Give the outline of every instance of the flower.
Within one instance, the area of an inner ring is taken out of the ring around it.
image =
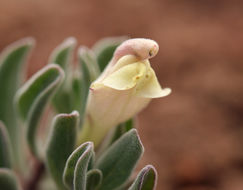
[[[103,139],[109,131],[111,129],[121,123],[131,118],[147,106],[151,99],[167,96],[171,93],[171,89],[168,88],[162,89],[158,81],[155,73],[150,64],[149,59],[153,57],[157,54],[159,48],[157,43],[155,41],[147,39],[131,39],[122,43],[116,50],[112,59],[102,74],[91,84],[88,97],[84,123],[83,127],[80,134],[80,142],[88,141],[93,141],[95,145],[98,145]]]

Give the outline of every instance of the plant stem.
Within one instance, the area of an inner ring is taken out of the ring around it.
[[[34,167],[33,173],[30,178],[25,184],[25,188],[23,189],[28,190],[37,190],[39,182],[42,177],[44,173],[45,169],[44,163],[39,161],[36,161]]]

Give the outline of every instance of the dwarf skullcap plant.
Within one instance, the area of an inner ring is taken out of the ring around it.
[[[23,83],[26,63],[34,44],[34,40],[30,38],[23,39],[9,46],[1,53],[0,64],[0,190],[34,190],[38,189],[67,190],[151,190],[155,189],[157,178],[157,172],[153,166],[148,165],[141,170],[135,179],[130,177],[143,153],[144,149],[135,126],[134,116],[149,104],[152,98],[157,98],[169,95],[171,91],[169,88],[161,88],[155,73],[150,64],[149,59],[155,56],[158,51],[158,45],[155,41],[147,39],[129,39],[125,37],[102,39],[90,49],[83,46],[79,47],[77,56],[79,64],[74,65],[72,60],[77,40],[73,38],[68,38],[51,53],[48,64]]]

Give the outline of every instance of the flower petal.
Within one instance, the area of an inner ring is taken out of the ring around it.
[[[124,66],[113,73],[104,79],[102,83],[106,86],[117,90],[125,90],[133,88],[138,82],[140,78],[144,76],[146,71],[146,67],[144,63],[138,62],[136,63],[135,63]]]
[[[162,89],[158,81],[154,71],[152,68],[149,68],[149,70],[145,77],[145,79],[138,84],[136,94],[137,96],[147,98],[157,98],[166,96],[170,94],[171,93],[171,89],[169,88]]]

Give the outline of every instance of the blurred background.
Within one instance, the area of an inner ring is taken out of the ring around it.
[[[152,66],[156,72],[163,87],[171,87],[173,92],[169,97],[154,100],[139,116],[139,132],[146,150],[143,158],[139,165],[140,168],[146,164],[152,164],[157,168],[159,175],[157,190],[243,190],[243,10],[243,1],[209,0],[152,0],[121,0],[111,1],[105,0],[101,1],[55,0],[44,1],[38,0],[0,0],[0,50],[10,43],[26,36],[32,36],[36,39],[37,45],[29,62],[28,77],[45,65],[52,50],[67,37],[72,36],[77,37],[79,45],[86,45],[90,47],[98,40],[104,37],[127,35],[131,37],[144,37],[156,40],[160,46],[159,54],[151,61]]]

